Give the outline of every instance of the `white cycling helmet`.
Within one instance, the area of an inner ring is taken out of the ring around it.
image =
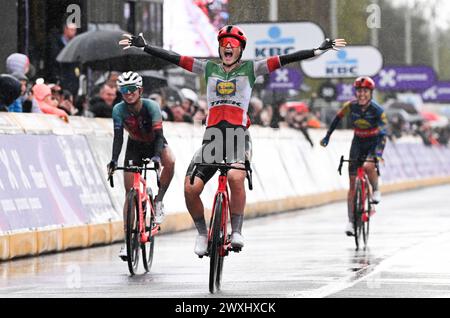
[[[125,72],[123,73],[118,77],[117,84],[120,87],[118,88],[129,85],[134,85],[138,87],[142,87],[143,85],[143,79],[138,73],[130,71],[129,72]]]
[[[198,101],[198,95],[192,90],[188,88],[182,88],[181,91],[184,97],[185,98],[191,100],[193,104],[196,104]]]

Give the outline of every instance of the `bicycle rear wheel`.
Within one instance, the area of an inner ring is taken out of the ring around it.
[[[210,293],[214,293],[216,290],[220,290],[221,276],[222,278],[221,271],[223,267],[223,257],[220,256],[220,251],[222,247],[223,241],[223,233],[221,228],[222,210],[222,206],[223,198],[221,194],[218,194],[215,205],[213,219],[211,220],[212,232],[212,238],[210,248],[210,264],[209,283],[209,287]]]
[[[150,206],[154,208],[153,194],[150,188],[147,189],[147,194],[150,200],[149,205],[144,211],[144,220],[146,228],[146,232],[149,236],[149,240],[146,244],[141,244],[143,263],[145,271],[149,272],[152,265],[154,251],[155,237],[150,234],[152,230],[155,225],[154,215],[151,213]]]
[[[362,222],[361,217],[363,209],[362,192],[362,186],[360,181],[356,179],[355,184],[355,192],[353,200],[353,217],[354,233],[356,248],[357,251],[359,248],[362,229]]]
[[[366,249],[368,244],[369,237],[370,221],[370,216],[371,206],[370,195],[369,186],[367,183],[366,190],[366,196],[364,204],[364,216],[362,219],[362,231],[363,235],[364,249]]]
[[[139,261],[139,246],[140,248],[139,239],[139,211],[136,192],[133,188],[128,195],[128,205],[126,225],[127,232],[126,235],[127,261],[130,274],[133,275],[136,273],[138,267]]]

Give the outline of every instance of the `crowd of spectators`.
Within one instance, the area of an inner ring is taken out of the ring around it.
[[[435,117],[434,120],[427,120],[425,116],[415,109],[413,105],[406,105],[409,113],[403,109],[391,109],[391,103],[387,102],[385,106],[387,108],[388,126],[388,135],[390,140],[394,142],[399,139],[405,136],[417,136],[421,138],[424,144],[428,146],[437,145],[448,146],[450,137],[450,126],[449,119],[444,116],[440,116],[436,114],[432,113]]]
[[[109,72],[103,81],[98,82],[90,91],[89,95],[79,95],[78,84],[78,77],[73,77],[76,67],[72,65],[62,67],[55,61],[47,72],[47,81],[43,78],[36,78],[34,69],[26,55],[19,53],[13,53],[7,58],[5,63],[7,74],[0,75],[2,89],[0,89],[0,111],[54,114],[69,122],[69,116],[77,116],[111,118],[114,105],[121,101],[121,97],[116,82],[120,72]],[[248,115],[252,125],[275,128],[289,127],[300,131],[312,147],[314,144],[308,133],[309,128],[326,128],[336,113],[337,109],[332,114],[328,108],[326,113],[319,111],[310,100],[311,110],[306,103],[296,102],[280,102],[272,104],[265,103],[257,97],[252,97],[249,104]],[[160,106],[164,121],[181,122],[204,126],[208,114],[208,110],[206,98],[187,88],[180,89],[178,98],[162,88],[154,88],[152,92],[143,97],[155,100]],[[393,141],[406,135],[412,135],[419,136],[426,145],[444,145],[448,146],[450,137],[450,125],[435,125],[431,122],[426,120],[407,120],[398,113],[388,114],[389,123],[388,128],[389,138]],[[56,35],[51,46],[54,57],[76,34],[76,25],[65,25],[61,34]],[[344,124],[338,128],[349,128]]]
[[[400,118],[395,117],[388,121],[388,127],[389,137],[392,142],[402,137],[407,136],[416,136],[420,137],[425,145],[430,146],[449,146],[450,134],[450,124],[444,125],[436,125],[430,122],[424,120],[415,122],[406,122]]]

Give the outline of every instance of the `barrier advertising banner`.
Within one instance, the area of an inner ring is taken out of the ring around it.
[[[0,232],[64,224],[65,226],[92,223],[108,222],[114,212],[111,202],[101,178],[85,138],[81,136],[26,135],[3,135],[0,147]]]

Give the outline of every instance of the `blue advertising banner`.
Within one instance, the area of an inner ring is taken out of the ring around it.
[[[448,81],[438,81],[440,82],[436,82],[436,84],[432,86],[422,93],[422,97],[423,101],[428,102],[449,103],[450,101],[450,82]]]
[[[88,223],[106,223],[114,212],[109,195],[102,180],[106,176],[100,176],[86,140],[84,136],[25,135],[2,135],[0,149],[0,232],[5,231],[57,225],[76,225]]]
[[[294,69],[288,68],[282,68],[278,69],[270,74],[270,78],[268,88],[273,90],[280,91],[291,89],[299,89],[301,84],[302,84],[303,80],[302,76],[300,72]]]
[[[348,84],[344,83],[340,83],[336,85],[337,93],[337,95],[336,100],[339,102],[345,102],[351,100],[353,100],[355,97],[353,86],[353,84],[352,83]]]
[[[414,91],[422,91],[431,87],[437,80],[436,74],[433,68],[428,66],[389,66],[382,69],[374,79],[377,88],[381,91],[405,91],[409,90]]]

